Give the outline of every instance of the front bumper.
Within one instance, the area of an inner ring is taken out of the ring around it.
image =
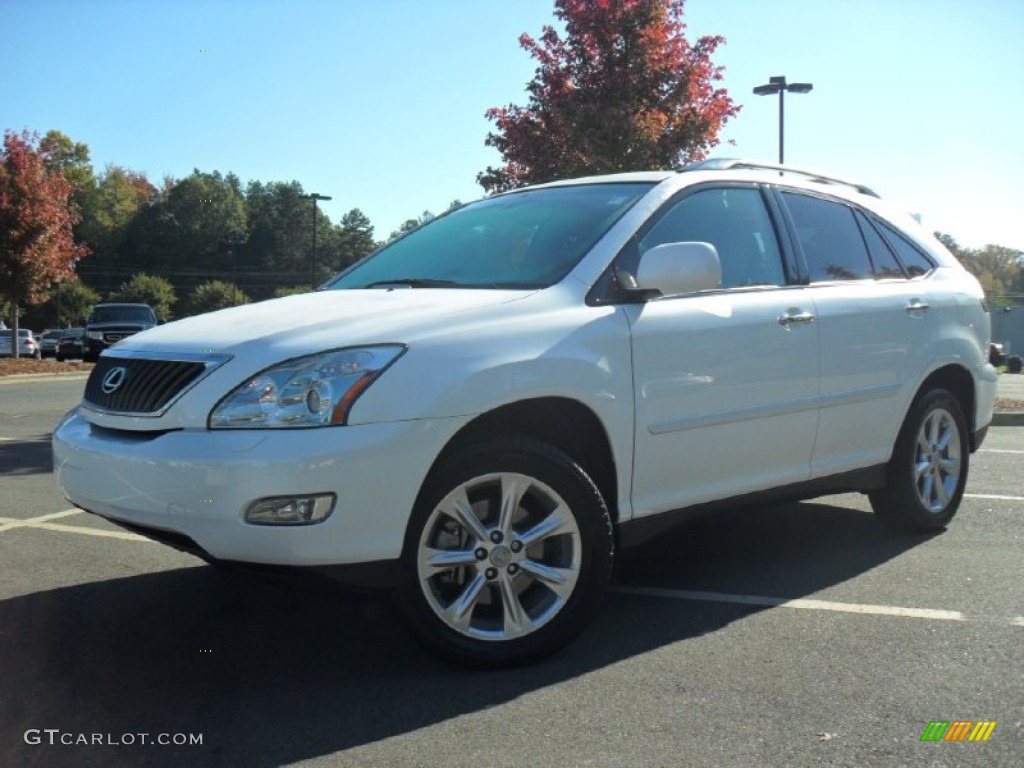
[[[187,537],[213,559],[280,565],[313,566],[364,563],[399,558],[409,517],[427,471],[447,441],[468,419],[444,419],[296,430],[179,430],[161,433],[137,433],[94,427],[74,409],[60,422],[53,436],[55,470],[60,487],[71,504],[114,521]],[[244,507],[258,498],[333,492],[338,496],[333,513],[321,523],[297,526],[252,525],[243,520]]]

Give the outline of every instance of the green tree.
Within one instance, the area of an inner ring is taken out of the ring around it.
[[[338,234],[338,240],[337,259],[331,263],[336,264],[336,270],[340,271],[361,259],[375,249],[374,229],[370,221],[362,211],[357,208],[351,210],[344,215],[337,230]]]
[[[275,298],[281,298],[294,295],[304,294],[309,292],[309,288],[308,285],[297,285],[295,286],[284,286],[274,289],[272,296]]]
[[[189,295],[186,303],[190,314],[195,315],[243,304],[249,303],[249,299],[234,283],[218,280],[211,280],[198,285]]]
[[[80,220],[90,197],[94,193],[95,183],[94,172],[90,160],[90,152],[87,144],[73,141],[70,137],[57,130],[49,130],[40,141],[40,150],[44,155],[47,168],[52,171],[59,171],[70,184],[72,192],[69,206],[71,210]]]
[[[107,266],[115,264],[120,256],[126,232],[132,220],[143,207],[157,198],[157,190],[148,180],[144,174],[135,172],[116,165],[108,165],[96,183],[94,191],[83,210],[83,220],[78,230],[83,240],[93,248],[97,261]]]
[[[130,255],[134,266],[166,274],[188,270],[215,270],[225,272],[231,268],[223,243],[244,241],[246,234],[246,209],[244,197],[218,172],[204,173],[196,170],[188,177],[176,182],[164,193],[134,216],[126,234],[124,248]]]
[[[158,318],[166,321],[173,317],[171,309],[178,299],[173,286],[170,281],[162,277],[140,273],[135,275],[128,281],[122,284],[118,290],[110,296],[110,301],[132,303],[145,303],[152,307]]]
[[[673,168],[686,161],[702,159],[718,141],[718,132],[739,111],[725,91],[715,86],[722,78],[722,68],[714,65],[710,57],[725,38],[707,35],[692,43],[685,37],[684,0],[555,0],[555,15],[565,26],[565,37],[547,25],[538,41],[524,33],[519,44],[539,63],[533,80],[527,85],[529,105],[493,108],[485,114],[498,128],[487,136],[485,144],[499,150],[505,162],[500,168],[489,167],[476,178],[487,192],[496,192],[547,179],[634,170]]]
[[[952,236],[936,231],[936,236],[980,282],[987,295],[997,304],[1007,302],[1000,298],[1024,289],[1024,252],[1003,246],[990,244],[981,249],[971,249],[960,246]]]
[[[277,284],[297,282],[303,274],[308,284],[311,250],[311,203],[303,197],[304,191],[297,181],[264,183],[253,181],[246,186],[246,199],[248,214],[248,236],[238,260],[244,269],[259,271],[268,281],[253,291],[253,295],[269,296]],[[318,235],[323,227],[318,226]],[[320,211],[318,219],[324,215]]]
[[[76,279],[61,284],[53,291],[47,304],[54,320],[53,325],[58,328],[83,325],[94,305],[100,302],[101,295],[80,280]]]
[[[19,134],[6,130],[0,158],[0,296],[10,301],[12,327],[17,333],[19,322],[18,304],[22,302],[35,304],[46,301],[51,284],[73,278],[75,263],[89,253],[88,249],[74,242],[72,230],[77,218],[70,208],[71,185],[42,150],[35,146],[36,137],[26,131]],[[14,354],[18,357],[18,347],[14,344]]]

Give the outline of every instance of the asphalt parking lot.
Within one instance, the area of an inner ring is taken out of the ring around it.
[[[218,569],[70,509],[53,482],[48,435],[60,415],[78,399],[84,381],[66,377],[0,383],[0,766],[820,766],[1020,766],[1024,754],[1024,427],[995,427],[974,460],[964,505],[948,530],[933,536],[895,537],[876,523],[864,498],[852,495],[709,517],[635,551],[620,562],[605,613],[566,651],[533,667],[494,673],[470,672],[437,660],[414,645],[386,598],[346,591],[313,576]],[[930,721],[996,721],[987,742],[922,742]]]

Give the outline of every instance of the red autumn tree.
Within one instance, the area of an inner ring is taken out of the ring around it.
[[[74,244],[72,226],[77,220],[69,205],[72,187],[59,170],[48,167],[46,154],[37,148],[38,136],[24,131],[20,134],[5,130],[3,148],[0,152],[0,296],[9,300],[13,306],[13,327],[16,340],[18,328],[18,306],[20,302],[37,303],[48,299],[48,289],[56,282],[73,279],[75,262],[89,253],[87,247]],[[12,349],[17,357],[18,346],[15,342]]]
[[[674,168],[685,162],[704,158],[727,120],[739,112],[724,89],[714,87],[722,78],[722,68],[712,64],[711,55],[725,38],[705,35],[692,44],[685,38],[684,0],[555,0],[555,14],[565,25],[565,37],[546,25],[539,41],[523,33],[519,44],[539,63],[533,80],[527,85],[529,105],[489,109],[486,118],[496,123],[497,131],[489,134],[484,144],[497,148],[506,163],[498,168],[488,167],[476,180],[490,193],[549,179],[634,170]]]

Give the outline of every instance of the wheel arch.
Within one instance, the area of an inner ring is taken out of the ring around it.
[[[476,417],[454,435],[435,459],[427,474],[428,478],[438,463],[452,453],[474,443],[501,436],[515,436],[533,438],[550,444],[568,455],[584,469],[597,486],[603,497],[613,523],[619,520],[617,467],[606,427],[593,410],[577,400],[563,397],[544,397],[525,400],[501,406]]]
[[[911,408],[927,391],[937,388],[945,389],[952,393],[959,403],[966,419],[968,428],[968,442],[972,453],[976,450],[976,389],[974,381],[969,371],[960,365],[948,364],[931,372],[918,389],[911,403]]]

